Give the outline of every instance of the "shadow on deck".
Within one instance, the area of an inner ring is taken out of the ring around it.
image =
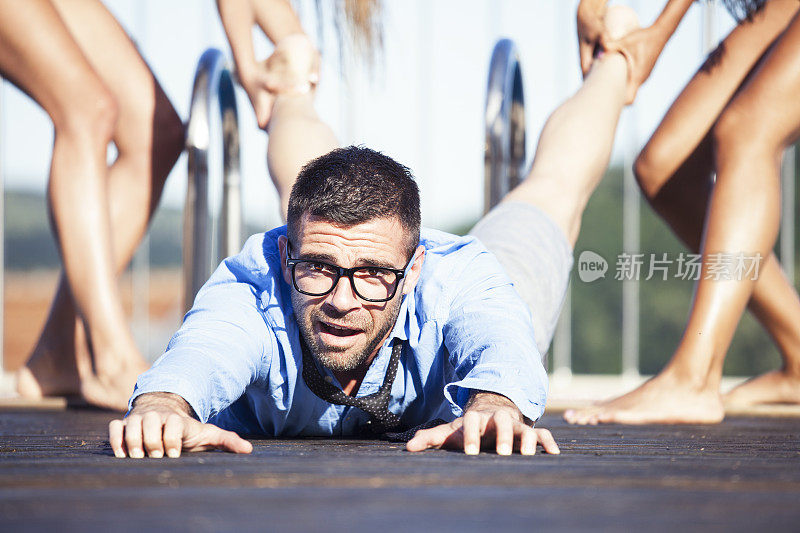
[[[562,450],[561,456],[501,457],[488,452],[475,457],[440,450],[416,454],[406,453],[401,445],[367,441],[329,440],[256,440],[253,455],[240,456],[219,452],[190,453],[178,459],[115,460],[106,441],[106,425],[115,415],[88,409],[40,411],[0,409],[0,524],[3,530],[115,531],[170,530],[213,531],[227,530],[292,531],[373,530],[385,531],[590,529],[617,530],[731,529],[736,530],[796,530],[800,515],[800,418],[730,418],[717,426],[572,427],[550,414],[539,425],[551,428]]]

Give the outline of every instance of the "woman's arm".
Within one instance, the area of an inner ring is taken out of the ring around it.
[[[660,14],[652,25],[630,33],[617,40],[608,39],[607,33],[603,35],[601,43],[604,51],[618,51],[624,55],[629,63],[629,77],[626,98],[626,103],[632,103],[640,86],[647,80],[666,44],[672,36],[694,0],[669,0]]]
[[[580,61],[582,73],[584,77],[588,74],[592,63],[595,50],[601,40],[602,35],[605,29],[604,17],[607,5],[607,0],[580,0],[577,11],[577,29],[579,45]]]
[[[250,98],[259,126],[266,129],[276,94],[289,91],[307,91],[318,79],[319,60],[317,51],[304,31],[297,16],[287,0],[217,0],[217,6],[232,52],[239,80]],[[276,45],[274,54],[264,62],[256,60],[251,30],[255,24]]]
[[[606,30],[603,20],[606,8],[607,0],[581,0],[577,14],[577,21],[581,66],[584,76],[588,71],[593,60],[593,55],[597,48],[607,52],[621,52],[629,63],[629,79],[626,100],[630,104],[634,99],[638,88],[649,76],[664,47],[675,31],[694,0],[667,0],[665,7],[652,25],[632,32],[619,39],[613,39]]]

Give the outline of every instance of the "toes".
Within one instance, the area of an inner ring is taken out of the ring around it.
[[[599,420],[599,415],[597,411],[593,409],[585,409],[583,410],[567,410],[564,414],[564,418],[568,423],[576,425],[596,425]]]

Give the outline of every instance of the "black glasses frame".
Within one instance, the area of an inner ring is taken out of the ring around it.
[[[363,300],[369,302],[386,302],[391,300],[395,295],[402,279],[405,277],[406,271],[412,260],[410,260],[404,269],[395,269],[383,267],[365,266],[346,268],[340,266],[317,260],[302,259],[290,257],[292,247],[290,242],[287,242],[287,255],[286,264],[290,269],[291,273],[292,283],[295,289],[302,294],[310,296],[323,296],[328,294],[334,290],[342,276],[346,276],[349,280],[354,293]],[[376,299],[367,298],[360,294],[356,286],[353,276],[357,270],[373,269],[391,272],[397,276],[394,286],[388,298]],[[312,263],[324,265],[336,271],[336,277],[333,282],[331,288],[324,292],[320,293],[312,293],[300,289],[297,283],[295,273],[295,269],[298,263]]]

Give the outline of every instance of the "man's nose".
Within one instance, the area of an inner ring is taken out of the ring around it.
[[[330,295],[329,301],[332,306],[341,311],[347,311],[358,307],[361,305],[358,297],[355,293],[350,280],[349,276],[341,276],[334,287]]]

